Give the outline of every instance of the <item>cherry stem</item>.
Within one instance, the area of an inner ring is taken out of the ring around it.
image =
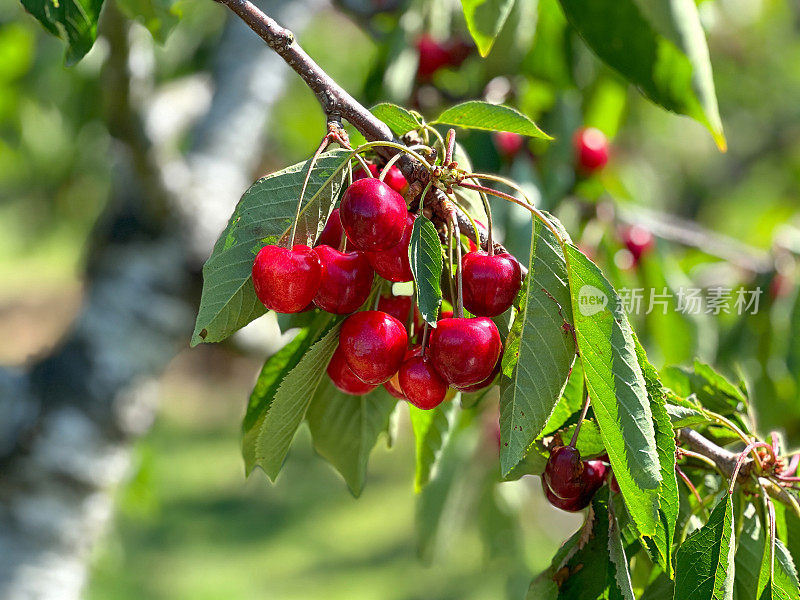
[[[704,455],[693,451],[682,448],[678,448],[678,452],[682,455],[699,460],[709,465],[716,470],[719,470],[719,468],[715,462]]]
[[[455,240],[456,258],[456,271],[457,293],[457,304],[456,309],[458,318],[464,318],[463,293],[463,282],[461,265],[462,255],[461,251],[460,230],[455,209],[451,209],[449,216],[452,223]]]
[[[786,482],[800,482],[800,477],[795,476],[777,475],[776,478],[781,481]]]
[[[347,238],[346,234],[343,230],[342,232],[338,248],[339,251],[343,253],[346,251]]]
[[[424,188],[420,196],[419,205],[417,215],[422,215],[424,200],[428,192],[434,183],[432,179],[428,181],[428,182]]]
[[[479,192],[482,200],[487,218],[487,252],[489,256],[494,256],[493,228],[493,222],[490,204],[487,196],[485,192]],[[480,236],[476,230],[476,238],[480,241]]]
[[[456,134],[455,130],[451,128],[447,133],[447,142],[446,153],[444,161],[444,165],[447,166],[451,164],[453,160],[453,156],[455,148],[455,142]]]
[[[575,430],[569,443],[570,448],[575,446],[577,442],[579,433],[583,423],[586,417],[590,403],[590,399],[588,393],[585,382],[584,383],[584,400],[579,419],[576,426]]]
[[[453,278],[453,227],[451,222],[448,222],[447,226],[448,250],[447,254],[448,262],[448,280],[450,293],[451,303],[456,299],[456,296]]]
[[[425,123],[424,128],[425,132],[426,131],[432,132],[441,146],[443,152],[447,151],[446,150],[445,142],[441,134],[433,127]]]
[[[799,465],[800,465],[800,454],[793,454],[789,463],[782,473],[785,476],[789,476],[796,473]]]
[[[387,174],[394,164],[401,158],[402,158],[403,154],[399,153],[393,156],[386,164],[382,170],[378,179],[382,182],[384,181]]]
[[[309,166],[306,173],[300,195],[296,211],[295,217],[287,243],[287,247],[291,252],[295,240],[297,225],[301,212],[303,201],[312,170],[318,158],[331,141],[332,134],[328,133],[323,138],[320,144],[309,162]]]
[[[423,328],[421,343],[421,356],[424,357],[427,346],[429,336],[430,328],[429,324],[425,321]]]
[[[739,471],[747,456],[750,452],[755,450],[758,448],[766,448],[773,452],[772,445],[765,442],[759,442],[751,442],[746,447],[739,455],[732,473],[730,486],[729,487],[729,494],[733,493]],[[759,458],[758,455],[754,452],[757,462]]]
[[[702,507],[703,503],[702,498],[693,483],[682,469],[676,464],[675,469],[677,474],[684,482],[690,490],[698,502]]]

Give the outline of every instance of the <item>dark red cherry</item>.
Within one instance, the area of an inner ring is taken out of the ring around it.
[[[407,282],[413,280],[409,258],[409,247],[413,226],[416,216],[408,212],[404,233],[399,243],[387,250],[365,253],[376,273],[388,281],[397,282]]]
[[[369,170],[369,175],[365,172],[363,168],[359,168],[353,172],[353,181],[355,181],[369,177],[379,177],[380,171],[377,165],[370,163],[366,163]]]
[[[490,375],[485,379],[478,383],[458,389],[462,392],[469,393],[475,392],[485,388],[492,384],[497,376],[500,372],[502,363],[503,352],[502,351]]]
[[[454,313],[453,314],[453,310],[449,309],[442,309],[440,312],[439,318],[436,320],[439,321],[445,319],[452,318]]]
[[[368,393],[373,390],[376,386],[364,383],[354,374],[347,363],[341,348],[337,348],[331,359],[327,368],[327,373],[337,388],[344,393],[354,395],[363,395]]]
[[[463,297],[464,307],[470,312],[478,316],[496,316],[506,311],[512,304],[521,286],[521,272],[520,265],[514,257],[506,253],[491,255],[482,250],[466,253],[462,259]]]
[[[413,356],[403,362],[399,370],[399,380],[400,386],[408,401],[419,409],[430,410],[442,403],[447,393],[448,385],[441,378],[433,367],[428,356]]]
[[[438,70],[443,67],[448,65],[450,61],[450,53],[448,49],[427,33],[419,37],[416,43],[419,56],[417,72],[418,77],[422,80],[427,80]]]
[[[402,323],[407,323],[412,305],[412,296],[391,296],[381,295],[378,300],[377,310],[384,312],[394,317]]]
[[[589,173],[602,169],[607,164],[609,157],[609,146],[608,141],[604,133],[598,129],[593,127],[579,129],[573,138],[576,160],[579,170]]]
[[[615,475],[612,475],[609,485],[610,490],[615,493],[620,493],[620,489],[619,484]]]
[[[580,495],[584,487],[584,465],[579,452],[576,448],[569,446],[556,446],[551,451],[543,475],[543,480],[555,496],[562,499],[574,499]]]
[[[396,165],[392,165],[387,172],[383,180],[394,190],[403,196],[408,189],[409,185],[406,179],[400,170]]]
[[[477,317],[475,318],[452,318],[439,320],[430,337],[430,356],[433,365],[445,381],[455,387],[466,387],[483,381],[491,374],[502,350],[502,342],[496,326],[489,318]]]
[[[322,266],[322,274],[319,288],[313,302],[321,309],[334,314],[346,314],[357,310],[366,300],[371,290],[373,279],[373,270],[365,256],[359,252],[341,252],[327,245],[323,245],[313,248]]]
[[[343,322],[339,336],[340,345],[348,364],[357,377],[366,383],[377,385],[390,379],[398,370],[405,356],[408,340],[405,328],[400,321],[382,311],[363,311],[351,315]]]
[[[592,495],[602,486],[605,481],[608,471],[608,466],[601,460],[584,461],[584,470],[583,474],[584,490]]]
[[[335,248],[339,248],[343,233],[344,233],[339,214],[339,209],[335,208],[331,213],[322,232],[320,234],[316,242],[315,246],[326,245]]]
[[[502,131],[493,133],[493,141],[498,152],[502,157],[508,160],[514,157],[523,147],[525,140],[523,136],[516,133]]]
[[[252,272],[253,283],[257,297],[268,309],[283,313],[295,313],[303,311],[314,297],[320,287],[322,276],[322,267],[317,255],[306,245],[295,245],[292,250],[274,245],[267,245],[260,250],[253,263]]]
[[[568,512],[577,512],[585,508],[590,504],[593,494],[586,494],[582,493],[577,496],[578,497],[567,499],[560,498],[552,492],[543,479],[542,480],[542,486],[546,497],[550,504],[555,507]]]
[[[399,369],[390,379],[383,384],[384,388],[393,396],[399,399],[407,399],[399,383]],[[405,361],[414,356],[419,356],[421,353],[421,347],[418,345],[411,348],[407,349],[403,360]]]
[[[403,197],[384,183],[374,178],[366,178],[356,181],[348,187],[343,195],[340,207],[340,219],[349,240],[358,250],[369,251],[388,250],[399,243],[405,231],[408,212]]]

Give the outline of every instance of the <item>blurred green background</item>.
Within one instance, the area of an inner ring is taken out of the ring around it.
[[[800,440],[796,333],[800,333],[795,254],[800,248],[800,11],[796,3],[773,0],[709,0],[698,2],[706,26],[729,152],[721,155],[702,126],[652,106],[595,59],[576,36],[568,33],[554,0],[520,1],[488,60],[472,53],[459,68],[444,68],[429,82],[414,82],[414,70],[403,63],[423,30],[445,39],[467,39],[458,11],[447,2],[412,2],[403,8],[359,19],[331,9],[320,11],[299,38],[308,52],[341,84],[368,105],[385,99],[414,106],[428,116],[462,98],[492,97],[517,106],[558,139],[551,145],[531,143],[513,160],[500,155],[488,134],[473,133],[460,138],[478,168],[514,176],[593,253],[619,287],[727,284],[765,289],[760,314],[742,319],[734,315],[633,319],[656,363],[688,363],[697,354],[733,377],[745,377],[756,400],[762,429],[785,428],[795,446]],[[181,351],[161,380],[161,410],[153,430],[137,444],[130,482],[117,492],[118,512],[113,529],[96,553],[87,598],[276,598],[443,599],[500,598],[507,587],[517,597],[580,519],[549,508],[532,478],[496,486],[497,504],[522,517],[521,554],[486,551],[480,523],[467,519],[432,566],[424,567],[416,560],[412,440],[405,413],[401,416],[398,439],[391,451],[381,442],[374,452],[365,493],[355,501],[334,471],[314,454],[304,429],[276,486],[259,472],[244,480],[238,427],[263,356],[228,345]],[[100,103],[102,48],[95,48],[77,67],[64,68],[62,43],[50,37],[12,0],[0,1],[0,331],[16,343],[0,345],[0,361],[20,365],[52,348],[80,307],[86,240],[110,193],[113,145]],[[208,70],[226,16],[224,9],[206,0],[181,0],[172,7],[183,16],[165,43],[153,47],[158,85]],[[304,159],[316,148],[324,121],[315,97],[294,76],[277,106],[263,149],[261,173]],[[634,220],[662,222],[667,214],[701,227],[700,243],[692,245],[657,235],[656,248],[635,267],[625,261],[622,231]],[[571,154],[571,134],[582,124],[596,125],[614,140],[611,165],[600,177],[576,181]],[[498,207],[496,219],[510,249],[525,257],[530,231],[526,216]],[[767,261],[760,272],[731,266],[706,241],[720,241],[730,255]]]

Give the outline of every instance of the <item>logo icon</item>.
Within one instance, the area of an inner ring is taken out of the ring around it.
[[[583,285],[579,291],[579,310],[582,315],[587,316],[591,316],[603,311],[608,304],[608,297],[603,291],[592,285]]]

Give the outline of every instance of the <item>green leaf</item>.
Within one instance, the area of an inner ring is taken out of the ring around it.
[[[659,521],[654,535],[645,537],[645,545],[656,563],[660,565],[671,579],[674,575],[672,553],[676,524],[680,508],[678,489],[675,469],[676,465],[676,446],[673,427],[666,409],[665,391],[659,379],[657,371],[648,360],[644,349],[634,334],[637,360],[642,371],[653,416],[661,479],[658,496],[659,510]]]
[[[470,33],[478,48],[480,54],[483,58],[488,55],[509,14],[514,6],[515,0],[461,0],[464,16]]]
[[[390,103],[381,103],[372,107],[370,110],[372,114],[389,126],[395,134],[401,136],[409,131],[419,129],[422,125],[420,119],[414,114],[406,109],[397,105]]]
[[[130,19],[139,21],[149,30],[154,39],[161,43],[165,42],[170,32],[178,22],[180,13],[173,0],[116,0],[121,10]]]
[[[527,116],[510,107],[479,101],[468,101],[446,109],[433,123],[472,129],[495,131],[505,131],[537,138],[548,139],[553,139],[540,130],[538,126]]]
[[[453,420],[454,414],[454,402],[446,402],[430,410],[422,410],[409,404],[410,418],[415,438],[416,458],[415,481],[415,491],[419,493],[432,477],[443,448],[446,443]]]
[[[562,328],[565,321],[571,325],[572,319],[565,261],[555,237],[539,220],[534,221],[528,274],[521,294],[520,309],[506,342],[502,368],[500,410],[501,444],[501,472],[504,477],[523,459],[529,446],[544,428],[565,388],[575,356],[575,345],[573,335]]]
[[[253,433],[254,452],[252,458],[253,463],[263,469],[271,480],[275,480],[281,468],[294,436],[325,373],[326,368],[338,344],[339,324],[331,329],[304,354],[297,364],[281,382],[262,420]]]
[[[377,441],[379,434],[388,429],[391,414],[397,402],[381,385],[364,396],[355,396],[343,393],[336,388],[330,379],[326,378],[325,382],[320,385],[308,409],[306,417],[312,437],[315,450],[333,465],[342,476],[354,496],[359,496],[365,484],[368,458]]]
[[[732,495],[725,491],[704,526],[690,535],[678,550],[676,560],[675,598],[685,598],[695,600],[731,600],[733,596],[735,539],[733,539],[734,523]]]
[[[608,515],[609,521],[608,544],[608,554],[612,564],[617,587],[622,597],[626,600],[635,600],[627,558],[620,530],[615,513],[612,506],[609,492],[609,502]]]
[[[67,46],[65,59],[67,64],[71,65],[77,62],[92,48],[97,36],[97,24],[103,0],[22,0],[22,5],[31,15],[35,17],[48,32],[66,42]]]
[[[568,245],[564,247],[570,286],[573,316],[581,361],[591,402],[609,457],[626,504],[641,535],[650,536],[655,534],[658,521],[658,490],[662,478],[658,457],[652,413],[644,378],[637,362],[634,338],[619,297],[611,285],[596,266],[574,246]]]
[[[696,426],[709,423],[710,419],[698,410],[687,406],[667,403],[665,407],[671,421],[673,429]]]
[[[559,0],[568,20],[599,58],[637,87],[646,97],[668,110],[692,117],[708,128],[720,149],[724,150],[726,145],[719,114],[707,44],[694,0],[597,0],[588,3],[581,0]]]
[[[433,326],[435,326],[442,299],[441,284],[440,280],[443,267],[443,260],[441,246],[436,228],[431,221],[421,214],[414,221],[409,248],[409,254],[410,264],[417,291],[416,298],[419,311],[423,319]]]
[[[638,600],[674,600],[674,582],[666,574],[662,572],[652,581],[644,591],[640,599]]]
[[[257,253],[265,245],[279,243],[290,231],[309,161],[304,161],[260,179],[243,195],[203,268],[203,287],[200,305],[191,344],[221,341],[265,312],[265,308],[256,297],[252,281],[252,264]],[[321,155],[312,169],[297,230],[297,243],[313,243],[333,207],[334,200],[344,182],[345,170],[337,170],[347,159],[349,151],[338,149]]]
[[[542,437],[549,435],[564,427],[570,422],[577,422],[583,404],[584,394],[584,374],[580,361],[578,360],[573,363],[571,372],[561,398],[558,402],[539,436]]]

